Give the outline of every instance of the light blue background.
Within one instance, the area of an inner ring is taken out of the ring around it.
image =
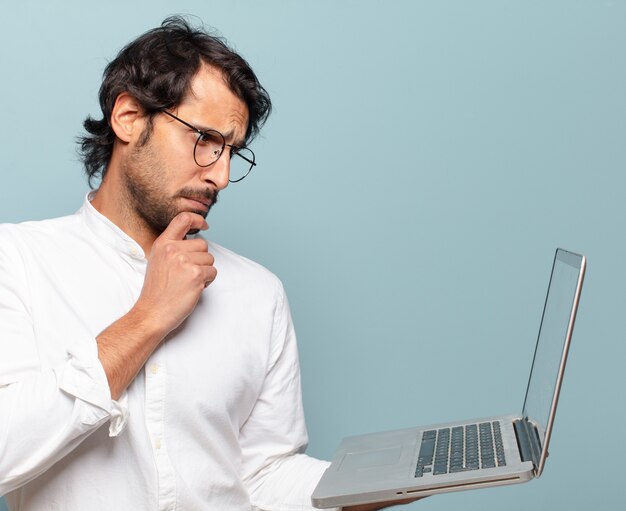
[[[104,66],[125,43],[176,11],[194,13],[216,28],[248,59],[273,98],[275,111],[255,146],[260,166],[250,178],[229,188],[210,217],[210,238],[264,264],[281,277],[287,289],[299,337],[306,413],[311,440],[309,454],[328,458],[344,435],[520,410],[554,248],[561,246],[588,255],[589,268],[546,472],[542,478],[527,485],[438,496],[407,506],[405,510],[498,509],[622,509],[624,498],[625,346],[623,330],[626,243],[623,236],[626,150],[626,4],[620,1],[307,1],[150,1],[134,2],[9,2],[3,4],[0,37],[0,94],[1,124],[0,221],[10,222],[68,214],[79,208],[87,188],[72,142],[87,114],[98,115],[97,92]]]

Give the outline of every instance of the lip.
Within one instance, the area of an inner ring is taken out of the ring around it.
[[[200,210],[208,211],[211,204],[211,200],[204,198],[199,198],[183,197],[183,199],[189,202],[193,209],[202,209]]]

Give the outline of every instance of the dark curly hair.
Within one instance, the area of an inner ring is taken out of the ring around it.
[[[256,76],[246,61],[229,47],[223,38],[210,34],[206,30],[193,28],[184,17],[173,16],[165,19],[160,27],[150,30],[123,48],[114,60],[107,65],[103,74],[103,81],[98,95],[103,117],[100,121],[88,116],[83,125],[88,134],[79,138],[79,151],[90,185],[95,177],[104,177],[112,153],[115,135],[110,125],[110,118],[117,96],[123,92],[128,92],[140,103],[148,119],[145,137],[149,136],[153,117],[162,110],[175,107],[181,103],[189,89],[192,79],[204,62],[222,72],[230,88],[248,107],[249,121],[246,134],[246,145],[256,136],[271,112],[271,101],[267,92],[260,84]]]

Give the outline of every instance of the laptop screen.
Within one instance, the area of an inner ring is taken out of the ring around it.
[[[523,417],[531,422],[536,427],[543,453],[541,458],[545,458],[545,443],[549,438],[551,427],[551,412],[556,405],[561,378],[573,325],[578,298],[578,291],[582,284],[585,262],[585,257],[558,248],[556,253],[542,319],[523,410]]]

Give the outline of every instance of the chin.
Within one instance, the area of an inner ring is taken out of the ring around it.
[[[196,214],[197,214],[201,216],[206,219],[207,215],[208,215],[209,211],[202,210],[198,210],[188,209],[190,210],[185,210]]]

